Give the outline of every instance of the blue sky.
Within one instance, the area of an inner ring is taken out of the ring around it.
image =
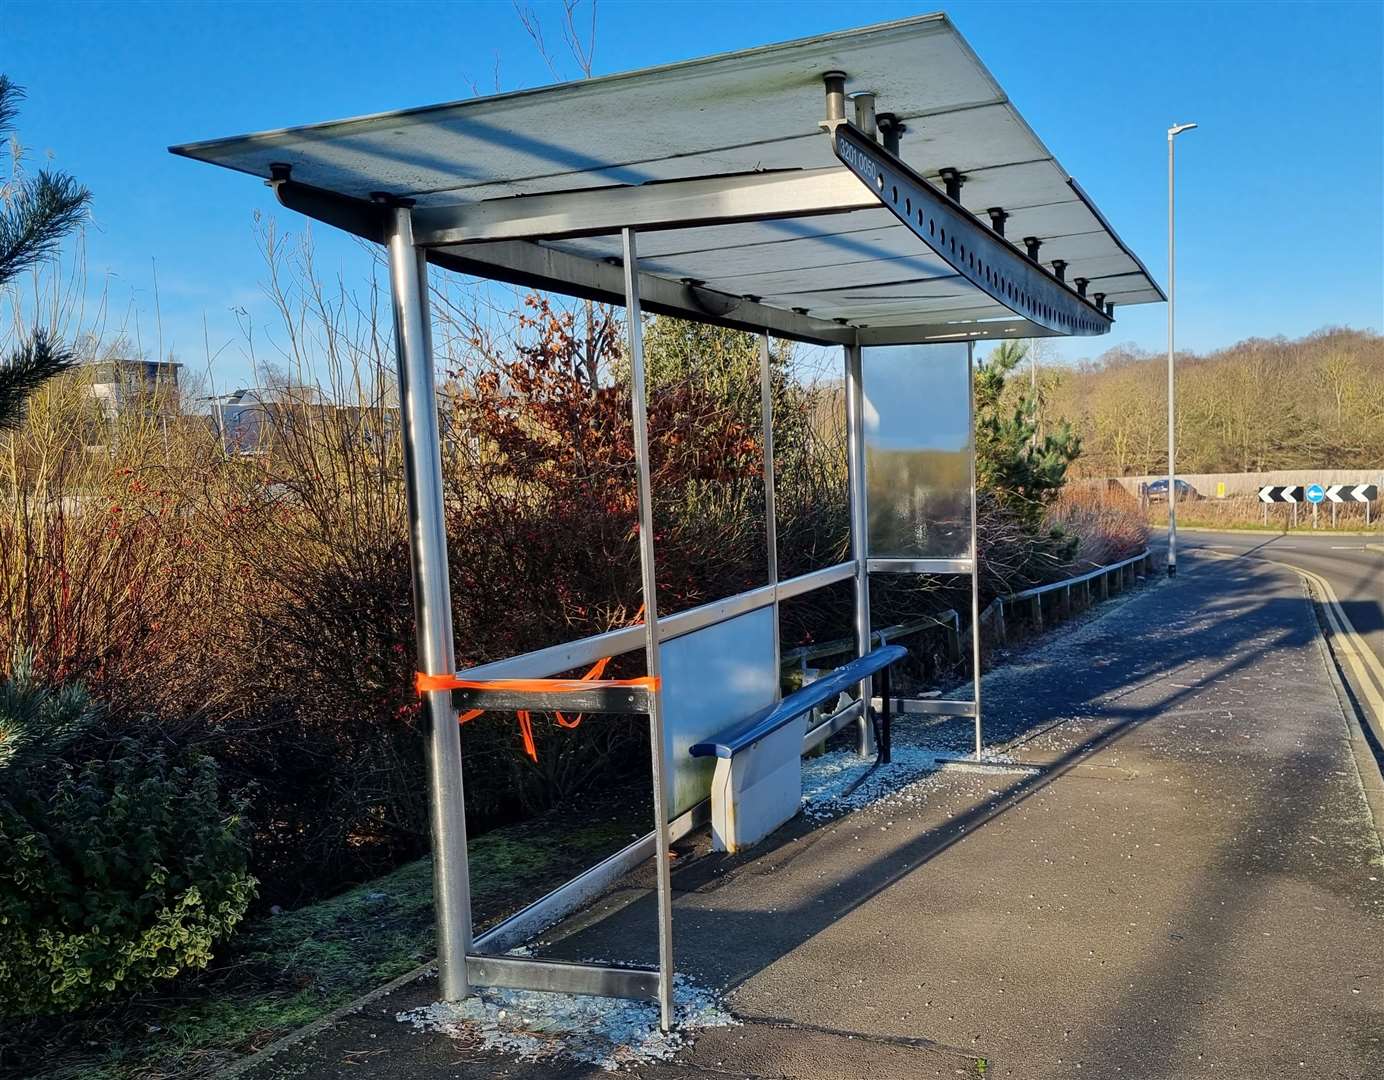
[[[1377,3],[955,3],[944,6],[1036,130],[1159,279],[1166,284],[1166,127],[1192,119],[1202,126],[1179,140],[1179,345],[1204,351],[1250,336],[1299,335],[1331,323],[1384,329],[1384,7]],[[164,344],[195,365],[204,364],[203,319],[218,359],[217,384],[249,381],[233,308],[246,308],[261,326],[271,321],[252,224],[254,211],[278,217],[288,231],[302,226],[253,180],[166,154],[172,143],[417,105],[555,81],[508,3],[42,3],[8,0],[0,38],[0,69],[29,91],[18,130],[35,157],[46,154],[93,189],[96,201],[87,259],[94,279],[109,275],[114,307],[138,309],[144,344],[153,342],[155,264]],[[614,72],[937,10],[927,3],[630,3],[600,0],[594,73]],[[1154,351],[1165,346],[1165,308],[1158,305],[1123,310],[1112,336],[1060,343],[1059,355],[1077,359],[1126,341]],[[364,281],[369,262],[358,246],[317,229],[321,268]],[[559,42],[560,4],[534,3],[568,78],[578,74]]]

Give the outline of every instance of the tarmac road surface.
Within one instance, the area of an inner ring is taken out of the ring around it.
[[[1328,582],[1338,601],[1340,611],[1366,654],[1360,664],[1342,663],[1341,668],[1372,733],[1375,752],[1384,760],[1384,537],[1230,532],[1179,530],[1179,555],[1193,558],[1206,553],[1264,560],[1314,573]]]

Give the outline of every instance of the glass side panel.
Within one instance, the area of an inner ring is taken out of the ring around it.
[[[773,607],[763,607],[665,642],[661,647],[663,715],[665,747],[664,771],[670,821],[709,796],[714,759],[690,757],[688,748],[744,720],[778,700],[778,674],[775,668],[775,631]]]
[[[873,558],[959,558],[971,555],[971,461],[973,449],[970,415],[970,343],[867,347],[862,350],[863,419],[865,439],[869,556]]]

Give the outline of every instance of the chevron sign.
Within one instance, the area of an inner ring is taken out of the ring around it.
[[[1335,503],[1368,503],[1378,498],[1378,487],[1374,484],[1335,484],[1324,487],[1324,500]],[[1303,485],[1266,485],[1259,488],[1259,501],[1266,503],[1305,503],[1310,501]],[[1320,485],[1311,485],[1320,489]],[[1311,501],[1323,501],[1319,498]]]
[[[1376,484],[1335,484],[1327,487],[1325,491],[1326,500],[1338,503],[1351,502],[1368,503],[1378,498],[1378,489]]]

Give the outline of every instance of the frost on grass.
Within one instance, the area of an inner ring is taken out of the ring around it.
[[[656,1003],[521,990],[484,989],[459,1004],[441,1002],[397,1014],[397,1019],[421,1030],[436,1031],[467,1045],[531,1061],[565,1058],[611,1071],[670,1059],[693,1040],[699,1030],[737,1024],[716,993],[701,987],[684,975],[675,975],[675,1030],[664,1034],[659,1027],[659,1011]]]

